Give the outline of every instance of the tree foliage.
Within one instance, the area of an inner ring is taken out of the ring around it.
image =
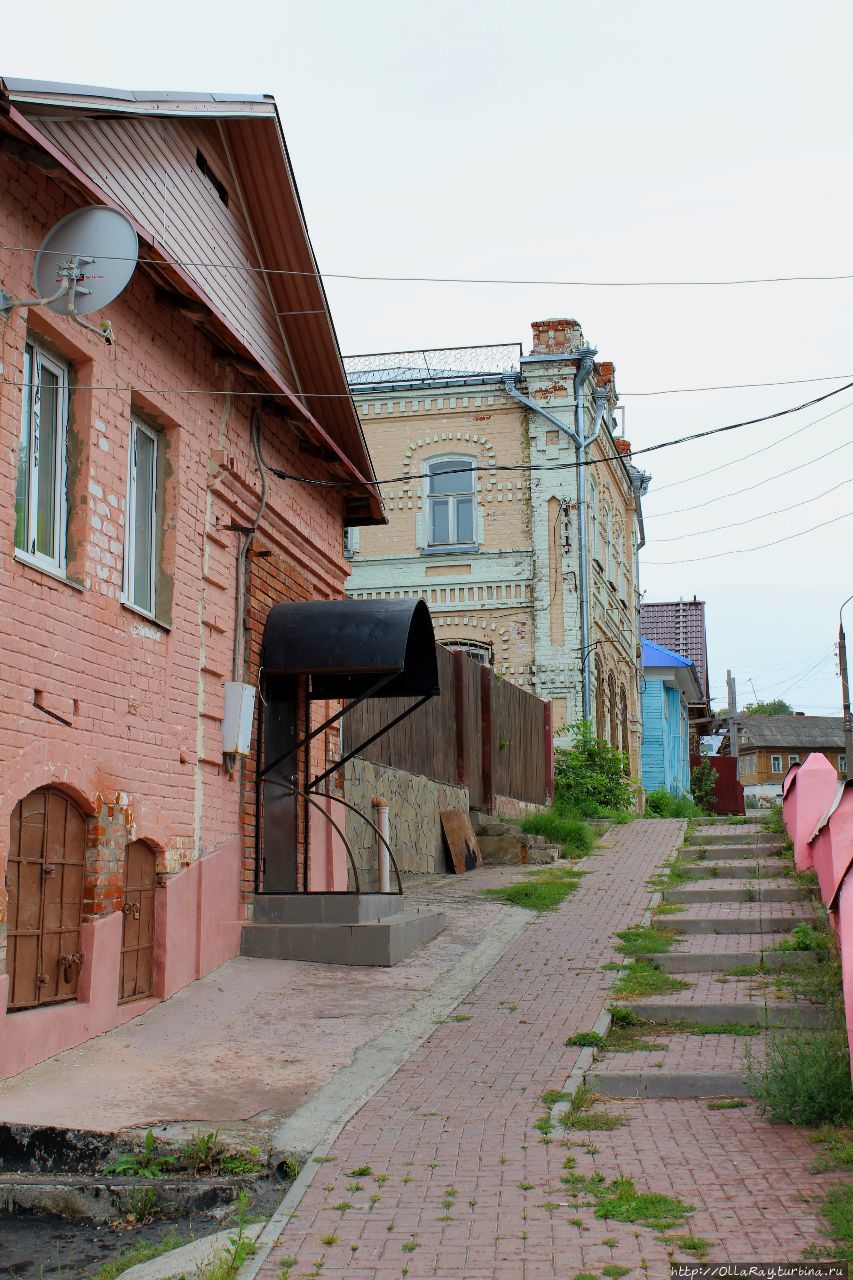
[[[746,704],[743,708],[743,714],[762,715],[794,715],[793,707],[781,698],[771,700]]]
[[[558,748],[555,753],[554,794],[554,810],[586,817],[607,816],[608,810],[628,811],[633,805],[633,786],[630,779],[628,761],[625,755],[607,742],[597,738],[591,724],[585,720],[569,728],[573,742],[570,748]]]
[[[690,775],[691,792],[694,800],[704,813],[711,814],[716,812],[717,803],[716,798],[717,773],[707,758],[703,758],[698,765],[693,768]]]

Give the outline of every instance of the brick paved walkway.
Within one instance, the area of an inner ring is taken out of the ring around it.
[[[580,889],[555,912],[538,917],[450,1019],[442,1024],[342,1131],[258,1274],[260,1280],[346,1277],[352,1280],[574,1280],[579,1273],[668,1280],[670,1260],[690,1261],[673,1236],[704,1237],[712,1260],[797,1260],[806,1246],[825,1241],[812,1199],[826,1180],[806,1173],[815,1151],[803,1134],[761,1121],[752,1105],[730,1110],[710,1109],[705,1099],[618,1099],[604,1105],[625,1122],[611,1131],[553,1133],[547,1142],[534,1125],[546,1113],[541,1094],[562,1087],[580,1052],[563,1044],[572,1033],[590,1029],[608,1000],[615,974],[601,967],[619,957],[613,948],[615,932],[639,921],[649,901],[648,877],[678,845],[682,823],[647,820],[619,830],[589,863]],[[575,1157],[575,1173],[634,1179],[638,1191],[675,1196],[696,1208],[684,1223],[665,1231],[596,1217],[593,1201],[562,1183],[567,1155]],[[740,1061],[744,1043],[733,1037],[677,1037],[669,1045],[689,1063],[700,1054],[717,1069]],[[736,984],[715,983],[723,995]]]

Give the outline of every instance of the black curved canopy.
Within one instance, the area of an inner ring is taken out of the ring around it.
[[[375,697],[428,696],[439,693],[435,640],[430,613],[424,600],[358,600],[343,599],[280,603],[271,608],[265,625],[262,662],[266,674],[310,675],[312,698],[351,699],[371,695],[370,688],[385,675],[394,676],[375,693]]]

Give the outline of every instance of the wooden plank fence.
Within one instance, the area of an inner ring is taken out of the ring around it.
[[[471,808],[493,811],[498,796],[540,805],[549,803],[553,787],[553,745],[550,705],[534,695],[495,676],[491,669],[478,663],[463,652],[452,652],[438,645],[437,652],[440,694],[366,748],[361,756],[374,764],[428,777],[436,781],[468,788]],[[414,700],[377,698],[362,703],[343,719],[344,750],[372,735]]]

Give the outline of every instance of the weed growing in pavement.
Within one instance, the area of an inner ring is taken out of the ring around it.
[[[482,890],[483,894],[531,911],[542,912],[556,909],[570,893],[577,889],[580,882],[580,874],[569,867],[549,866],[512,885]]]
[[[775,1121],[785,1121],[798,1125],[846,1124],[853,1120],[853,1091],[851,1087],[849,1051],[846,1029],[841,1021],[835,1021],[830,1025],[813,1032],[773,1027],[766,1036],[766,1060],[762,1064],[747,1053],[747,1084],[761,1111]]]
[[[599,1280],[593,1273],[587,1272],[580,1272],[575,1274],[572,1280]]]
[[[839,1170],[853,1170],[853,1129],[849,1128],[840,1129],[833,1126],[825,1126],[809,1136],[811,1140],[821,1146],[821,1152],[809,1167],[811,1173],[821,1173]]]
[[[594,842],[593,832],[582,820],[573,817],[563,816],[552,809],[530,814],[524,818],[521,824],[522,831],[528,834],[541,835],[562,846],[563,857],[582,856],[588,853],[593,848]]]
[[[684,905],[678,903],[668,902],[661,902],[654,910],[654,917],[680,914],[685,910]]]
[[[566,1047],[582,1047],[603,1048],[605,1043],[605,1037],[596,1031],[578,1032],[564,1042]]]
[[[104,1169],[104,1173],[132,1177],[160,1178],[177,1164],[176,1157],[163,1154],[157,1151],[153,1132],[150,1128],[146,1134],[142,1149],[122,1154]]]
[[[321,1242],[324,1246],[331,1247],[339,1243],[339,1237],[334,1232],[321,1237]]]
[[[728,1099],[722,1099],[712,1100],[707,1103],[707,1109],[712,1110],[727,1110],[744,1108],[749,1105],[747,1099],[733,1098]]]
[[[245,1191],[241,1190],[236,1197],[233,1208],[234,1225],[225,1248],[218,1254],[196,1270],[195,1280],[234,1280],[243,1264],[256,1253],[256,1246],[246,1233],[249,1218],[248,1197]]]
[[[675,1198],[659,1193],[638,1192],[633,1181],[626,1178],[619,1178],[609,1183],[602,1174],[585,1175],[570,1172],[562,1176],[561,1181],[572,1191],[590,1196],[595,1208],[595,1216],[600,1219],[606,1219],[664,1230],[682,1223],[695,1208]]]
[[[602,1275],[613,1280],[621,1280],[621,1278],[629,1273],[630,1269],[614,1263],[610,1263],[602,1268]]]
[[[547,1090],[541,1096],[541,1103],[550,1109],[559,1102],[570,1099],[571,1095],[559,1090]]]
[[[279,1261],[279,1280],[289,1280],[290,1271],[297,1265],[297,1258],[289,1256]]]
[[[402,1246],[403,1251],[409,1253],[413,1253],[419,1246],[414,1236],[410,1240],[406,1241]]]
[[[596,1096],[584,1085],[580,1085],[572,1096],[569,1108],[560,1115],[560,1123],[566,1129],[576,1131],[610,1131],[628,1122],[625,1116],[593,1109],[591,1105]]]
[[[338,1211],[343,1215],[348,1211],[354,1207],[350,1202],[342,1201],[331,1206],[332,1209]]]
[[[221,1161],[226,1155],[226,1149],[216,1130],[208,1133],[197,1132],[181,1146],[181,1155],[183,1162],[190,1171],[196,1175],[206,1172],[211,1173],[217,1171]]]
[[[350,1177],[357,1178],[373,1176],[373,1171],[371,1165],[361,1165],[349,1171],[348,1176]]]
[[[618,950],[628,956],[634,956],[666,952],[676,940],[676,933],[650,925],[632,927],[616,934],[619,941]]]
[[[736,966],[727,971],[728,975],[732,977],[744,977],[761,976],[765,972],[760,965],[750,964],[748,965]]]
[[[92,1280],[114,1280],[132,1266],[155,1259],[182,1246],[186,1242],[176,1233],[170,1232],[157,1242],[140,1242],[123,1251],[118,1257],[102,1264],[92,1276]]]
[[[138,1188],[128,1192],[128,1217],[134,1222],[141,1225],[148,1224],[161,1215],[157,1193],[153,1188]]]
[[[692,984],[682,979],[674,978],[647,960],[634,958],[617,980],[611,993],[615,999],[641,998],[645,996],[669,994],[688,989]]]
[[[708,1257],[713,1242],[701,1237],[689,1235],[660,1237],[662,1243],[676,1246],[679,1250],[693,1255],[700,1261]]]
[[[825,1196],[820,1205],[821,1212],[826,1219],[829,1229],[828,1233],[833,1242],[833,1258],[842,1261],[853,1262],[853,1185],[840,1183],[836,1183],[827,1188]]]

